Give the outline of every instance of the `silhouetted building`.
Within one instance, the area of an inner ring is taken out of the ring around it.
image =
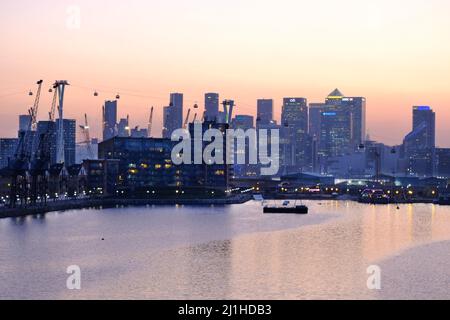
[[[19,131],[26,131],[30,129],[31,125],[31,123],[32,119],[30,115],[19,115]]]
[[[10,161],[14,159],[18,144],[18,139],[15,139],[4,138],[0,139],[0,169],[4,168],[8,166]]]
[[[326,104],[336,106],[343,106],[342,110],[348,113],[348,116],[351,120],[349,130],[350,128],[350,141],[351,147],[355,148],[364,142],[366,135],[366,99],[363,97],[345,97],[337,88],[326,98]]]
[[[257,100],[257,125],[258,129],[261,126],[266,126],[273,122],[274,116],[274,103],[272,99],[261,99]]]
[[[139,127],[135,127],[137,128],[131,129],[131,137],[136,138],[147,138],[148,136],[148,129],[139,129]]]
[[[99,158],[109,160],[119,160],[119,187],[124,187],[129,189],[150,186],[174,186],[181,185],[180,174],[179,170],[173,166],[171,158],[171,151],[175,143],[168,139],[144,138],[116,137],[116,138],[103,142],[99,144]]]
[[[342,156],[349,153],[352,149],[351,115],[345,106],[339,105],[330,105],[322,112],[320,121],[321,129],[319,154],[323,161],[330,157]]]
[[[20,140],[22,136],[23,151],[27,154],[32,158],[33,157],[37,147],[36,140],[37,136],[35,131],[32,131],[32,119],[30,115],[19,115],[19,126],[18,137]]]
[[[436,142],[436,133],[435,135],[436,127],[436,116],[434,111],[428,106],[413,106],[413,130],[418,129],[422,124],[426,124],[426,129],[423,133],[420,143],[421,147],[428,148],[435,148]]]
[[[190,164],[184,164],[181,168],[183,175],[183,184],[186,186],[208,188],[215,188],[224,190],[228,189],[229,184],[233,176],[233,166],[228,163],[226,156],[228,151],[226,142],[227,138],[227,131],[230,126],[224,123],[209,122],[206,122],[199,124],[189,124],[189,131],[192,138],[192,151],[195,147],[195,126],[200,124],[202,131],[203,135],[208,129],[216,129],[222,132],[223,138],[222,155],[224,164],[216,164],[206,163],[204,158],[202,164],[195,164],[194,161]],[[204,141],[201,143],[203,152],[209,143]],[[215,154],[213,155],[219,157],[220,155]]]
[[[86,194],[91,196],[96,195],[103,196],[115,196],[119,185],[119,165],[120,161],[108,159],[109,160],[85,160],[82,165],[86,176],[85,186],[84,187]]]
[[[322,113],[326,110],[327,106],[326,104],[322,103],[311,103],[309,106],[309,133],[312,137],[318,139],[316,140],[320,140],[321,132],[321,119]]]
[[[57,149],[56,147],[57,143],[57,137],[58,125],[60,120],[58,118],[56,122],[48,121],[42,121],[38,122],[36,137],[36,143],[37,147],[41,142],[41,139],[44,134],[47,137],[45,142],[50,153],[50,160],[52,165],[56,164],[57,158],[56,159]],[[64,147],[65,161],[65,166],[73,166],[76,162],[76,121],[72,120],[64,119],[63,122]]]
[[[104,107],[104,123],[103,140],[107,140],[112,138],[116,136],[117,134],[117,101],[106,101]]]
[[[437,148],[435,152],[436,156],[436,176],[443,178],[450,178],[450,148]]]
[[[65,160],[64,162],[67,167],[74,165],[76,162],[76,120],[72,120],[64,119],[63,122],[63,130],[64,150]],[[56,119],[56,125],[58,129],[60,119]]]
[[[312,164],[312,141],[308,133],[308,109],[307,100],[304,98],[286,98],[283,100],[281,134],[281,140],[282,150],[280,150],[281,154],[281,162],[284,169],[284,173],[289,173],[292,171],[310,171]]]
[[[245,145],[244,149],[240,148],[236,145],[233,151],[235,159],[234,172],[234,176],[239,178],[244,177],[249,177],[256,176],[259,171],[257,171],[258,166],[255,164],[250,164],[250,152],[257,152],[257,142],[256,140],[257,136],[255,131],[253,142],[250,138],[246,138]],[[254,129],[254,117],[246,115],[236,115],[232,122],[231,128],[236,130],[240,129],[246,131],[250,129]],[[245,164],[238,164],[237,161],[239,155],[245,155]]]
[[[241,129],[246,130],[254,128],[254,118],[253,116],[245,115],[236,115],[234,119],[233,118],[231,127],[234,129]]]
[[[219,115],[219,103],[220,105],[219,98],[219,94],[217,93],[209,93],[205,94],[205,121],[216,121]]]
[[[406,136],[403,144],[404,156],[406,163],[406,173],[408,176],[427,177],[433,176],[435,163],[435,114],[431,108],[427,106],[415,106],[413,109],[413,131]]]
[[[172,93],[170,96],[170,105],[164,108],[163,131],[163,138],[170,139],[173,132],[183,127],[183,94],[179,93]]]
[[[130,135],[130,130],[128,118],[124,118],[120,119],[118,124],[117,125],[117,136],[120,137],[129,137]]]
[[[49,154],[50,164],[56,164],[56,156],[57,150],[56,146],[57,142],[57,127],[56,122],[50,121],[41,121],[38,122],[36,138],[38,142],[37,141],[37,145],[44,143],[47,145],[43,146],[46,150],[49,150],[50,156]],[[43,141],[41,140],[44,134],[47,138]]]

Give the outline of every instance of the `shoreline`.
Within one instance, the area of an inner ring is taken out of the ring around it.
[[[72,200],[58,201],[54,202],[50,201],[45,205],[38,205],[30,207],[4,208],[0,208],[0,219],[15,218],[37,215],[41,215],[52,212],[56,212],[72,210],[77,210],[95,208],[114,208],[118,206],[134,206],[138,207],[151,205],[158,206],[190,205],[201,206],[221,206],[237,204],[243,204],[253,200],[253,196],[247,195],[242,195],[221,199],[132,199],[114,198],[92,199]],[[302,201],[347,201],[358,202],[358,197],[325,197],[321,196],[309,197],[290,197],[286,195],[281,196],[264,198],[265,201],[295,200]],[[433,204],[433,201],[426,201],[422,199],[418,199],[414,201],[402,202],[397,202],[389,203],[394,205],[405,204]]]
[[[118,199],[114,198],[96,199],[72,200],[52,202],[49,202],[44,206],[39,205],[31,207],[6,208],[0,209],[0,219],[15,218],[46,214],[52,212],[56,212],[72,210],[77,210],[95,208],[114,208],[120,206],[134,206],[139,207],[151,205],[160,206],[188,205],[207,206],[220,206],[236,204],[243,204],[253,199],[247,196],[242,196],[240,197],[233,197],[222,199]]]

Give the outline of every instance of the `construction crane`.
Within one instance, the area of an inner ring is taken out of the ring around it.
[[[33,107],[30,109],[31,123],[31,129],[32,131],[36,131],[37,129],[37,118],[39,107],[39,105],[43,80],[39,80],[37,83],[38,87]]]
[[[28,110],[30,116],[30,120],[25,131],[20,131],[19,141],[16,150],[15,155],[15,159],[21,161],[25,163],[29,163],[31,161],[33,141],[33,136],[31,132],[37,130],[37,116],[42,86],[43,80],[39,80],[37,83],[38,87],[33,107]]]
[[[149,121],[148,126],[148,137],[151,138],[152,136],[153,116],[154,118],[154,107],[152,106],[151,108]]]
[[[55,120],[55,115],[57,107],[57,101],[58,93],[55,86],[53,86],[53,91],[51,88],[49,92],[53,92],[53,97],[52,102],[51,109],[49,113],[49,121],[54,122]]]
[[[188,125],[191,112],[191,109],[189,109],[185,120],[183,125],[183,129],[187,129],[187,125]]]
[[[88,117],[86,113],[85,116],[85,124],[80,126],[81,129],[84,137],[84,142],[83,140],[82,144],[86,145],[87,150],[89,158],[92,159],[94,158],[94,154],[92,148],[92,141],[90,137],[90,129],[88,121]]]

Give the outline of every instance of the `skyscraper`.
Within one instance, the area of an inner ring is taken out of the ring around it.
[[[436,116],[434,111],[428,106],[413,106],[413,130],[415,130],[423,124],[427,125],[425,130],[422,143],[423,147],[432,148],[436,147],[436,137],[435,133],[436,127]]]
[[[351,129],[352,130],[351,137],[351,143],[355,149],[360,145],[363,144],[366,138],[366,98],[362,97],[344,97],[342,100],[343,105],[348,107],[349,111],[351,114],[352,124]]]
[[[64,151],[64,162],[66,167],[76,164],[76,121],[72,120],[64,119],[63,122],[63,129]],[[56,127],[58,128],[60,119],[56,119]]]
[[[216,121],[219,115],[219,94],[217,93],[206,93],[205,96],[205,121]]]
[[[274,104],[272,99],[260,99],[258,100],[257,101],[257,126],[266,126],[270,124],[273,120],[274,108]]]
[[[173,107],[173,111],[172,113],[175,129],[177,129],[182,128],[183,124],[183,113],[184,109],[183,94],[181,93],[172,93],[170,96],[170,103]]]
[[[413,130],[405,137],[403,145],[404,155],[406,162],[406,174],[410,176],[428,177],[433,176],[435,164],[435,129],[436,117],[434,111],[428,106],[413,106]]]
[[[104,125],[103,140],[107,140],[112,138],[116,136],[117,134],[117,101],[107,101],[105,102],[104,111]]]
[[[308,134],[308,109],[307,100],[304,98],[285,98],[283,101],[282,116],[281,143],[282,147],[281,154],[282,164],[285,168],[285,173],[291,170],[298,171],[309,171],[311,168],[311,157],[312,153],[311,146],[311,140]]]
[[[349,153],[352,148],[352,133],[351,129],[352,123],[351,114],[346,106],[340,105],[329,105],[326,109],[321,112],[320,125],[321,129],[319,143],[319,154],[323,160],[333,157],[341,156]]]
[[[170,105],[164,108],[163,131],[163,137],[170,139],[174,131],[183,127],[183,94],[179,93],[171,93],[170,96]]]
[[[351,120],[350,125],[351,134],[350,144],[352,145],[351,147],[355,148],[364,142],[366,135],[366,99],[363,97],[345,97],[339,89],[335,89],[326,99],[326,104],[336,106],[343,106],[343,110],[348,113]]]
[[[327,105],[323,103],[311,103],[309,106],[309,133],[313,138],[320,139],[321,131],[321,118],[322,112],[326,111]]]

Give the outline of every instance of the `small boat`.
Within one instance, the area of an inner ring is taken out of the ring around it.
[[[300,214],[305,215],[309,213],[309,209],[307,206],[303,205],[299,205],[289,206],[290,202],[289,201],[285,201],[282,206],[265,206],[264,209],[264,214]]]

